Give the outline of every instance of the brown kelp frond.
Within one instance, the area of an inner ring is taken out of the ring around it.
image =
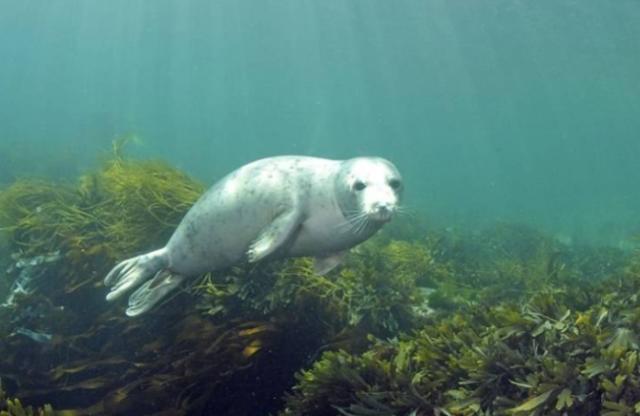
[[[327,353],[310,369],[298,374],[298,383],[289,396],[283,416],[339,414],[330,409],[338,409],[341,414],[357,415],[386,414],[441,414],[464,415],[490,414],[539,415],[590,414],[634,414],[640,399],[638,361],[640,342],[635,334],[640,330],[640,301],[637,295],[640,274],[630,269],[624,273],[625,285],[613,284],[623,276],[614,275],[605,281],[578,290],[591,290],[599,284],[598,292],[606,294],[583,310],[574,310],[567,298],[558,295],[553,286],[543,287],[519,305],[505,300],[493,305],[479,305],[473,309],[464,308],[424,326],[421,330],[396,340],[380,341],[364,354]]]
[[[430,269],[436,273],[428,273],[428,286],[434,289],[428,294],[429,306],[439,313],[449,313],[460,308],[474,308],[484,304],[489,305],[508,300],[525,299],[538,291],[542,287],[553,286],[557,296],[561,296],[574,307],[584,309],[597,300],[599,296],[595,289],[601,280],[622,272],[630,257],[621,250],[568,246],[526,227],[502,224],[478,233],[466,234],[452,232],[434,233],[426,240],[434,261]],[[594,290],[586,290],[589,286]]]
[[[2,387],[2,381],[0,378],[0,416],[53,416],[57,414],[62,414],[59,412],[54,412],[52,406],[48,404],[38,408],[34,408],[31,406],[24,407],[20,400],[17,398],[8,398]],[[71,414],[67,415],[71,416]]]
[[[4,290],[0,295],[0,315],[10,316],[0,324],[3,335],[16,334],[5,347],[17,346],[32,339],[46,347],[51,344],[48,340],[62,336],[73,336],[79,330],[86,330],[96,323],[95,316],[110,307],[103,300],[102,279],[116,261],[164,244],[174,227],[198,196],[201,186],[182,173],[160,162],[139,162],[127,160],[119,154],[116,159],[105,162],[101,170],[82,177],[77,185],[52,183],[32,180],[20,180],[0,193],[0,228],[6,243],[4,250],[8,254],[1,263],[8,264],[1,286]],[[112,308],[113,313],[122,313],[118,308]],[[86,314],[90,309],[95,315]]]
[[[120,259],[143,249],[163,244],[184,214],[202,192],[202,186],[185,175],[162,162],[126,160],[119,152],[115,158],[105,161],[101,170],[83,176],[77,186],[29,180],[20,180],[0,193],[0,227],[8,240],[9,249],[26,258],[62,250],[66,257],[74,261],[97,255],[107,256],[109,260]]]
[[[236,267],[228,273],[206,278],[202,285],[196,285],[196,291],[206,293],[201,306],[209,316],[221,313],[236,316],[243,313],[249,317],[254,316],[290,315],[304,317],[311,311],[331,334],[341,333],[346,328],[360,328],[379,336],[386,336],[398,331],[411,329],[422,316],[417,312],[424,303],[424,295],[417,285],[424,274],[429,272],[431,259],[428,248],[419,242],[413,243],[392,240],[387,242],[377,239],[366,243],[350,253],[344,265],[326,277],[314,274],[311,258],[291,259],[273,262],[255,267]]]
[[[116,260],[164,243],[180,219],[201,193],[202,187],[184,174],[161,162],[144,162],[128,160],[118,151],[113,159],[105,161],[101,169],[81,178],[77,185],[21,180],[0,192],[0,226],[6,243],[3,261],[10,265],[3,277],[8,293],[3,293],[0,302],[0,355],[0,372],[11,387],[10,391],[23,401],[36,406],[50,401],[55,407],[73,407],[91,413],[105,412],[107,408],[130,408],[139,400],[126,395],[130,391],[142,392],[149,397],[160,396],[159,407],[185,406],[193,397],[206,397],[205,389],[187,389],[187,385],[215,374],[233,374],[243,369],[269,345],[276,331],[259,330],[247,331],[244,324],[238,329],[215,327],[183,304],[179,320],[169,307],[156,333],[148,332],[153,323],[126,319],[119,307],[105,303],[101,280]],[[167,396],[167,385],[172,385],[174,397]],[[163,351],[167,361],[158,360],[158,351]],[[215,388],[219,383],[210,381],[207,388]],[[171,402],[180,395],[182,404]],[[175,299],[174,304],[185,300]]]
[[[65,341],[39,345],[23,337],[11,337],[3,348],[13,351],[2,365],[2,373],[19,382],[18,394],[22,401],[30,403],[52,402],[56,407],[72,407],[81,414],[146,414],[171,409],[179,413],[206,407],[208,399],[218,395],[217,391],[240,372],[251,370],[251,362],[260,358],[264,351],[272,348],[279,335],[279,329],[270,322],[231,322],[225,326],[216,326],[196,314],[144,322],[134,322],[125,318],[98,319],[97,324],[85,330],[83,334],[66,336]],[[155,336],[148,336],[151,330]]]
[[[0,374],[11,401],[0,393],[0,410],[8,414],[38,414],[21,403],[46,411],[45,404],[86,414],[270,414],[281,408],[278,398],[297,381],[281,413],[288,416],[491,415],[634,414],[639,408],[640,258],[616,251],[567,246],[530,228],[503,224],[476,234],[431,231],[427,237],[412,230],[407,240],[397,231],[384,233],[353,249],[341,266],[324,277],[314,273],[311,259],[305,258],[246,264],[208,274],[187,291],[181,291],[164,306],[138,319],[126,319],[120,305],[104,303],[103,277],[115,261],[162,245],[203,189],[197,182],[162,162],[129,161],[122,152],[123,141],[114,145],[114,155],[97,171],[83,176],[76,185],[23,180],[0,192],[0,226],[3,236],[3,281],[8,294],[0,297]]]
[[[126,256],[143,247],[163,243],[177,225],[180,220],[202,192],[203,187],[184,174],[172,168],[163,162],[150,161],[146,162],[137,162],[120,159],[108,160],[95,179],[96,184],[106,203],[99,215],[105,223],[104,234],[109,238],[114,254],[118,257]]]
[[[69,230],[71,223],[77,223],[80,227],[87,224],[87,214],[77,210],[79,199],[71,186],[63,184],[57,184],[34,180],[19,180],[10,187],[0,192],[0,230],[9,236],[9,243],[12,249],[16,249],[28,255],[53,251],[57,249],[56,244],[70,237]]]

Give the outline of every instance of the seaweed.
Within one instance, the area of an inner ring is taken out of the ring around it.
[[[24,407],[19,398],[8,398],[2,387],[2,381],[0,378],[0,416],[52,416],[56,414],[53,410],[52,405],[46,404],[42,407],[34,409],[34,408],[30,406]]]
[[[102,279],[115,260],[161,244],[201,192],[201,185],[162,162],[127,160],[120,152],[121,143],[117,143],[112,157],[104,162],[101,170],[83,176],[76,185],[27,180],[20,180],[0,193],[0,224],[11,264],[4,278],[9,291],[0,309],[1,353],[0,373],[9,392],[34,407],[50,403],[57,408],[78,410],[82,413],[153,412],[173,409],[178,413],[191,409],[206,408],[209,399],[225,379],[245,370],[281,333],[272,323],[232,320],[215,324],[193,308],[183,294],[170,301],[174,307],[142,320],[126,320],[121,308],[105,303]],[[221,375],[211,381],[211,374]]]
[[[103,161],[100,170],[83,175],[76,184],[20,180],[0,193],[0,227],[11,256],[5,281],[10,292],[0,310],[0,332],[5,340],[0,347],[0,372],[10,392],[31,405],[51,403],[54,407],[86,413],[151,413],[171,410],[176,413],[227,413],[232,405],[236,414],[242,414],[237,402],[230,406],[231,396],[218,393],[235,385],[246,385],[248,379],[273,377],[276,372],[281,374],[281,382],[242,390],[247,394],[265,398],[261,405],[242,400],[249,414],[267,401],[277,406],[284,391],[292,386],[294,372],[326,351],[342,347],[352,351],[363,351],[371,343],[367,335],[386,336],[415,327],[423,315],[416,313],[425,301],[418,287],[431,258],[427,248],[417,242],[403,242],[381,237],[354,251],[342,268],[327,276],[314,275],[309,258],[293,259],[250,265],[244,264],[204,276],[192,287],[187,287],[154,314],[137,320],[126,319],[121,306],[106,304],[101,280],[115,261],[162,245],[202,190],[201,185],[162,162],[128,160],[122,153],[122,142],[116,142],[111,157]]]
[[[314,274],[310,258],[300,258],[239,265],[202,276],[153,313],[134,320],[124,317],[122,306],[105,303],[102,278],[116,261],[161,246],[203,189],[202,185],[163,162],[130,160],[123,154],[124,141],[118,141],[99,169],[71,184],[21,179],[0,192],[0,264],[2,268],[0,308],[0,376],[3,382],[0,403],[2,414],[65,414],[250,414],[378,416],[395,415],[525,415],[599,414],[617,416],[640,413],[640,337],[640,255],[609,248],[568,246],[527,226],[503,224],[474,233],[429,229],[407,221],[353,249],[341,267],[324,276]]]
[[[121,148],[124,144],[118,141],[114,145],[113,157],[105,161],[100,171],[82,176],[77,185],[44,182],[39,180],[19,180],[0,193],[0,228],[9,233],[10,243],[27,256],[63,249],[72,260],[104,251],[111,259],[129,255],[132,251],[163,242],[202,191],[202,186],[182,173],[159,161],[130,161],[123,157]]]
[[[419,286],[422,278],[430,269],[431,256],[426,246],[417,242],[408,242],[376,238],[354,249],[340,268],[326,276],[317,275],[313,271],[311,259],[305,258],[281,260],[258,266],[239,266],[216,276],[208,275],[193,291],[204,294],[199,306],[207,315],[244,316],[249,319],[268,316],[301,317],[308,329],[315,328],[319,344],[333,343],[337,338],[346,339],[351,333],[355,339],[366,333],[382,337],[413,329],[428,311],[423,311],[425,297]],[[289,325],[295,324],[291,317]]]
[[[298,373],[298,382],[289,395],[282,415],[346,415],[357,416],[380,415],[482,415],[504,414],[525,415],[600,414],[614,416],[635,414],[640,408],[638,358],[640,343],[636,335],[640,327],[639,276],[637,262],[628,259],[612,268],[609,277],[589,279],[578,274],[584,261],[573,259],[566,275],[548,273],[548,268],[529,268],[531,263],[544,264],[539,255],[519,257],[521,267],[509,266],[510,274],[495,281],[495,285],[510,285],[510,277],[528,269],[545,275],[534,280],[539,286],[535,291],[523,286],[514,294],[489,301],[472,296],[462,288],[458,294],[461,298],[474,297],[466,304],[461,302],[451,310],[431,316],[431,321],[413,333],[402,335],[398,339],[378,340],[364,353],[327,352],[311,368]],[[495,263],[492,257],[478,257],[469,252],[481,267],[483,262]],[[584,295],[574,299],[575,293],[595,291],[599,296]],[[624,259],[616,254],[608,262]],[[455,281],[460,276],[449,276]]]

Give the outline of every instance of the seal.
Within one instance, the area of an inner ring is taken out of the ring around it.
[[[163,248],[123,261],[114,267],[105,278],[104,283],[111,288],[105,299],[112,301],[135,289],[129,298],[126,314],[130,316],[139,315],[149,310],[187,278],[226,268],[243,261],[254,262],[285,257],[314,256],[314,271],[322,275],[337,266],[349,249],[369,238],[391,219],[399,205],[403,190],[403,183],[400,173],[390,161],[375,157],[362,157],[345,160],[337,160],[300,156],[278,156],[254,161],[230,173],[207,190],[187,213]]]

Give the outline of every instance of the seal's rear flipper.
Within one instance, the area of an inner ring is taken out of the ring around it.
[[[157,273],[153,279],[146,282],[135,291],[129,298],[128,307],[125,313],[131,317],[139,315],[150,310],[169,293],[175,289],[183,281],[185,277],[181,275],[173,274],[167,270],[162,270]]]
[[[124,261],[115,266],[105,278],[103,283],[107,286],[112,286],[106,297],[108,301],[114,300],[156,275],[160,271],[168,266],[168,257],[165,248],[150,253],[135,257]]]

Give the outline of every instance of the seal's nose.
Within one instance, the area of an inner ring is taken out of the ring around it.
[[[379,203],[377,207],[378,212],[382,214],[386,213],[390,213],[391,209],[389,204],[387,203]]]
[[[379,202],[374,207],[376,215],[380,218],[385,220],[390,218],[393,212],[393,205],[387,202]]]

